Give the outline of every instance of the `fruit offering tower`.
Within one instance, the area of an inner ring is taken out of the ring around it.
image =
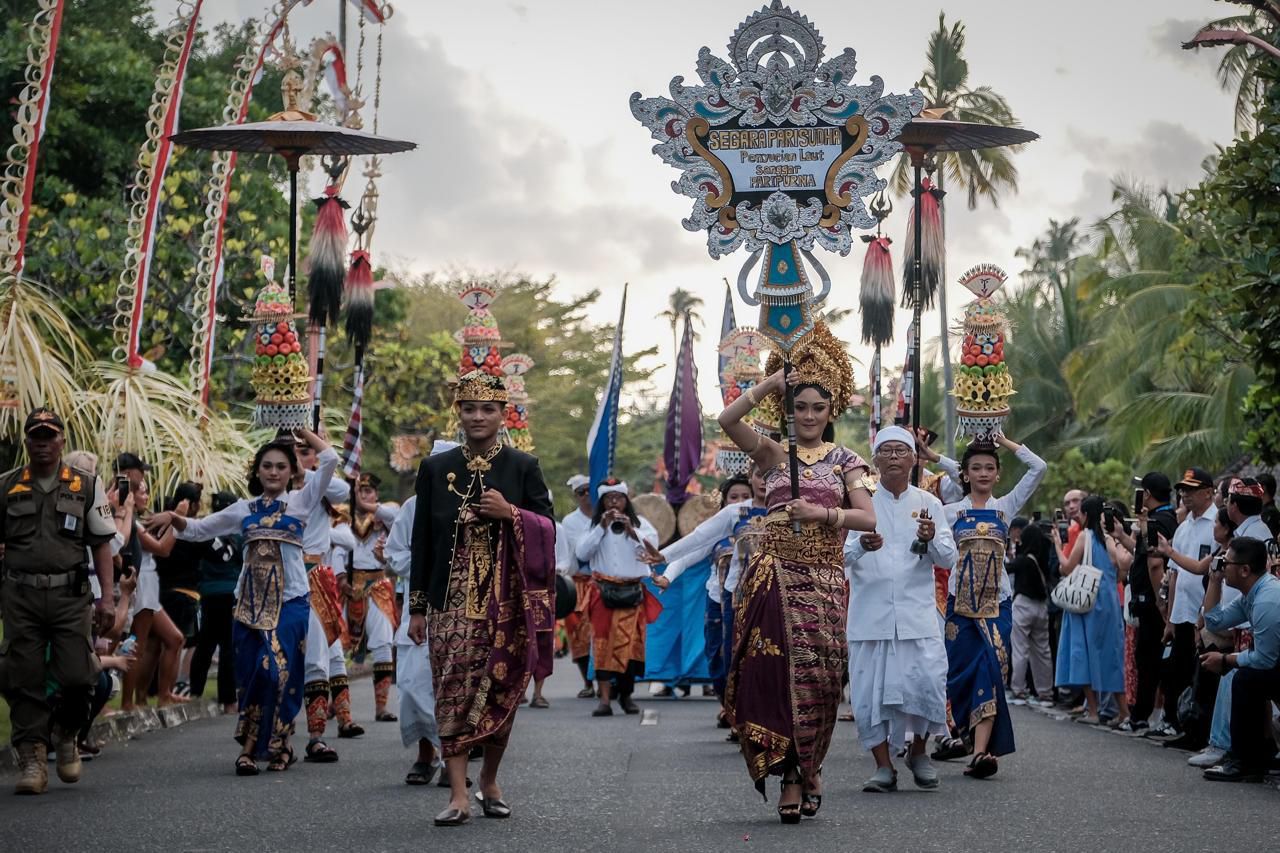
[[[494,289],[481,285],[470,285],[459,293],[459,299],[466,305],[468,312],[463,328],[457,333],[457,338],[463,347],[459,372],[460,376],[477,369],[498,377],[504,377],[500,349],[509,345],[502,341],[497,321],[490,308],[497,295]]]
[[[736,328],[721,341],[718,350],[725,367],[721,370],[721,386],[724,406],[728,406],[757,384],[764,376],[760,361],[761,350],[766,341],[757,329],[745,326]],[[749,467],[750,458],[725,437],[716,455],[716,467],[723,474],[729,476],[746,473]],[[759,428],[754,417],[759,410],[745,420]]]
[[[293,302],[286,287],[274,280],[274,260],[264,255],[261,267],[267,283],[258,293],[250,316],[254,353],[251,383],[256,395],[253,422],[255,426],[280,429],[309,427],[312,408],[309,367],[303,352],[295,322]]]
[[[532,402],[525,387],[525,376],[534,364],[532,358],[522,352],[503,357],[501,364],[509,400],[505,416],[505,424],[511,446],[526,452],[532,452],[534,447],[529,426],[528,406]]]
[[[959,281],[979,298],[965,308],[963,350],[952,393],[956,400],[959,433],[977,440],[989,440],[1001,432],[1003,423],[1010,411],[1009,400],[1015,392],[1005,358],[1005,318],[991,297],[1006,281],[1008,274],[993,264],[982,264],[969,269]]]

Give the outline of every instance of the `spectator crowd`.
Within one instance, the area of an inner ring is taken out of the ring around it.
[[[1066,492],[1053,518],[1014,518],[1007,567],[1014,591],[1010,690],[1012,704],[1059,707],[1081,723],[1160,741],[1164,746],[1189,751],[1188,763],[1214,781],[1257,781],[1278,770],[1276,738],[1280,731],[1280,514],[1276,504],[1276,481],[1273,475],[1215,477],[1195,466],[1174,482],[1162,472],[1148,472],[1135,480],[1132,502],[1073,489]],[[1102,571],[1093,604],[1085,613],[1065,612],[1054,604],[1053,590],[1083,564]]]

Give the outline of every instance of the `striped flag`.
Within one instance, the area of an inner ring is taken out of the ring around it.
[[[607,384],[601,396],[599,405],[587,439],[588,466],[591,494],[595,500],[597,486],[612,475],[616,444],[617,422],[620,393],[623,382],[622,340],[626,306],[627,287],[625,284],[619,319],[616,327]]]
[[[693,353],[693,331],[686,315],[683,335],[675,367],[676,376],[669,402],[664,445],[664,458],[667,471],[667,501],[678,507],[687,499],[686,489],[701,461],[702,451],[702,413],[697,388],[697,371]]]
[[[362,411],[363,389],[363,365],[357,367],[354,393],[350,418],[343,442],[343,472],[349,480],[358,476],[360,472],[362,449]]]
[[[725,280],[726,293],[719,341],[723,342],[736,328],[736,321],[732,293],[729,283]],[[725,370],[732,358],[720,353],[718,357],[717,379],[721,392],[721,400],[725,399],[728,390],[725,378]]]

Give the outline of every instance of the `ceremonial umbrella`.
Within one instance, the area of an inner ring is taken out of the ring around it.
[[[922,182],[922,170],[926,159],[935,152],[956,152],[1023,144],[1038,139],[1039,135],[1027,129],[952,120],[931,116],[937,110],[926,110],[903,128],[897,140],[908,150],[914,170],[914,237],[911,285],[913,313],[913,335],[909,345],[911,357],[911,414],[913,434],[920,427],[921,321],[923,299],[922,284],[922,210],[921,197],[925,191]],[[913,470],[913,484],[918,484],[920,467]]]
[[[315,115],[298,110],[294,104],[286,102],[286,109],[261,122],[223,125],[180,132],[170,137],[177,144],[199,149],[278,154],[285,158],[290,177],[290,205],[289,288],[291,297],[296,298],[297,207],[297,178],[300,157],[307,155],[348,156],[397,153],[415,148],[417,143],[387,138],[357,130],[317,121]],[[286,99],[290,102],[294,100],[286,89]]]

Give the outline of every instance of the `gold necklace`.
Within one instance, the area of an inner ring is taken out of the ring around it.
[[[497,442],[489,449],[479,456],[475,455],[465,443],[462,448],[464,457],[467,461],[467,469],[473,472],[486,472],[490,470],[492,461],[502,448],[501,442]]]
[[[811,448],[797,447],[797,457],[803,463],[810,466],[815,464],[825,458],[836,445],[830,442],[825,442],[818,446]]]

